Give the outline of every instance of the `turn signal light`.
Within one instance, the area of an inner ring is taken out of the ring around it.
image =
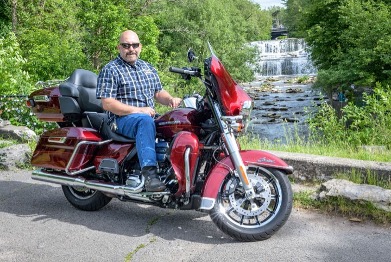
[[[26,106],[30,108],[35,106],[35,103],[33,99],[29,99],[27,100],[26,101]]]

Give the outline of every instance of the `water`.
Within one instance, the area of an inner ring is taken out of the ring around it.
[[[316,75],[316,69],[312,64],[305,41],[302,39],[286,39],[282,40],[273,40],[252,42],[251,45],[256,46],[259,52],[258,62],[253,66],[255,72],[256,82],[241,84],[254,100],[254,108],[248,131],[257,135],[262,139],[266,139],[270,141],[277,141],[281,143],[287,143],[289,139],[293,139],[299,137],[304,140],[308,137],[309,130],[306,121],[310,113],[317,109],[323,100],[327,99],[320,91],[312,89],[312,83]],[[299,76],[307,75],[312,81],[302,84],[298,84],[295,80]]]
[[[304,40],[305,39],[289,38],[288,39],[276,40],[272,40],[251,42],[250,45],[257,47],[258,53],[258,57],[257,61],[253,66],[254,72],[257,79],[264,76],[273,76],[296,75],[312,75],[316,74],[316,69],[311,62],[309,50]]]
[[[247,131],[258,136],[262,139],[266,139],[270,141],[276,141],[284,144],[288,142],[288,139],[295,139],[297,136],[304,140],[308,137],[309,130],[306,122],[308,115],[314,111],[327,98],[318,90],[312,90],[312,83],[300,84],[295,83],[294,80],[297,76],[285,76],[272,79],[276,81],[270,81],[266,80],[244,84],[242,85],[248,94],[253,98],[254,104],[254,109],[251,116],[251,121]]]

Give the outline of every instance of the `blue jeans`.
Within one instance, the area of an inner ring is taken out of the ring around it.
[[[155,144],[156,130],[154,120],[152,117],[146,114],[135,113],[116,118],[117,129],[117,133],[121,134],[132,139],[136,139],[136,145],[139,162],[141,168],[148,166],[156,166],[156,159]]]

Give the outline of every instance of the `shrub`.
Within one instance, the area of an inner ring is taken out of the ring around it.
[[[308,120],[312,138],[318,140],[320,139],[327,143],[347,143],[354,146],[369,145],[382,145],[391,148],[391,89],[389,86],[383,87],[377,84],[372,95],[363,94],[363,105],[359,106],[351,102],[342,109],[342,117],[338,117],[336,111],[327,103],[322,104],[318,112],[312,116]]]
[[[37,119],[37,118],[26,105],[26,97],[22,96],[0,96],[0,117],[5,120],[9,120],[11,124],[18,126],[25,126],[29,128],[38,134],[40,134],[48,129],[54,128],[56,125],[56,123],[44,122]]]

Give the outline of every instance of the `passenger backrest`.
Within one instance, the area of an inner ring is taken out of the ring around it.
[[[82,69],[76,69],[71,75],[68,79],[59,85],[59,89],[61,96],[59,99],[61,111],[67,121],[72,122],[76,122],[82,120],[84,112],[97,112],[99,113],[104,112],[102,105],[101,100],[96,98],[97,75],[90,71]]]

